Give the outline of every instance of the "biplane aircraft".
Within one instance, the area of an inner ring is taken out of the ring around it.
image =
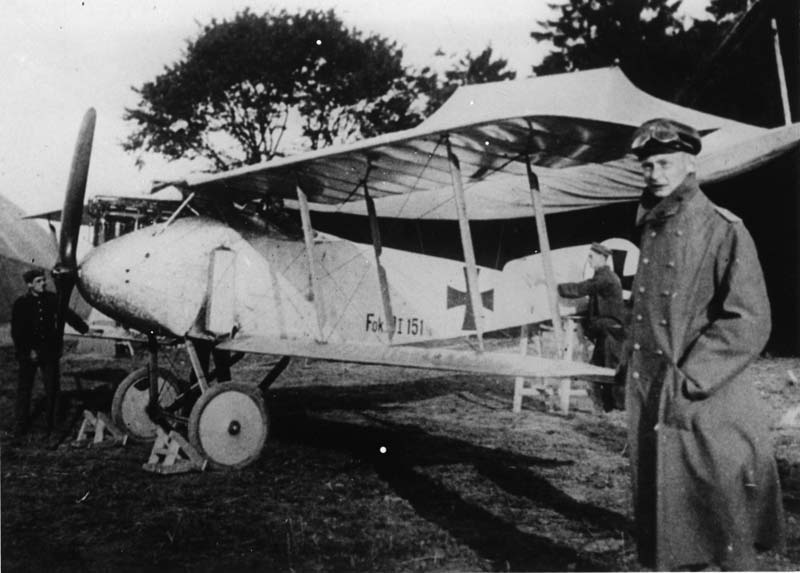
[[[150,366],[129,376],[117,389],[112,410],[115,419],[133,438],[154,438],[156,425],[186,424],[190,442],[216,467],[243,467],[258,457],[268,436],[268,417],[259,388],[233,382],[210,384],[197,349],[213,347],[216,352],[267,354],[535,378],[575,378],[610,382],[613,371],[578,362],[485,350],[484,333],[551,320],[558,344],[564,343],[559,317],[576,311],[556,298],[555,283],[582,278],[587,246],[550,252],[538,175],[572,188],[610,181],[634,190],[635,163],[626,157],[627,142],[636,126],[655,115],[668,115],[698,126],[712,142],[709,162],[723,176],[737,171],[725,161],[725,149],[739,153],[747,141],[778,140],[783,149],[800,139],[800,131],[774,133],[659,102],[661,114],[632,100],[626,110],[597,109],[596,93],[553,93],[548,101],[524,101],[509,83],[494,84],[495,99],[467,102],[462,114],[440,112],[416,128],[217,174],[168,182],[180,190],[184,200],[168,220],[99,245],[78,264],[75,255],[91,151],[95,113],[88,111],[79,135],[62,214],[58,262],[53,273],[63,308],[75,284],[87,301],[110,317],[145,334],[149,340]],[[541,253],[510,263],[500,271],[475,265],[465,186],[500,175],[519,177],[528,186],[528,214],[533,207]],[[381,243],[375,203],[413,198],[414,194],[439,194],[446,185],[451,191],[465,259],[459,262],[386,248]],[[373,245],[358,244],[312,230],[309,203],[323,206],[361,204],[370,219]],[[161,335],[183,340],[198,381],[193,391],[159,372],[158,342]],[[294,200],[300,212],[300,229],[274,222],[274,201]],[[422,344],[465,336],[474,337],[474,350],[464,351]],[[262,389],[277,377],[287,361],[283,358],[265,377]],[[766,154],[763,147],[751,156],[751,165]],[[617,243],[617,249],[635,251],[629,244]],[[720,139],[719,133],[729,131],[736,136]]]

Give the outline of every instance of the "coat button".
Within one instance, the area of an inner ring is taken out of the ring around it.
[[[641,314],[637,314],[635,318],[637,322],[641,322],[643,320],[643,316]]]
[[[675,268],[675,266],[676,266],[674,261],[670,261],[665,265],[669,268]]]
[[[651,231],[650,233],[650,237],[655,237],[657,236],[657,232],[655,231]]]
[[[645,287],[641,287],[641,285],[638,289],[638,292],[641,293],[645,293],[646,291]]]
[[[650,261],[649,258],[644,258],[642,261],[642,263],[646,265],[649,264]]]
[[[637,380],[640,379],[640,375],[638,371],[637,373],[636,371],[632,373],[632,378]]]
[[[668,322],[666,319],[661,319],[659,322],[660,325],[665,326],[669,323]]]
[[[633,348],[635,350],[640,350],[641,346],[639,343],[634,343]]]
[[[663,296],[670,296],[671,294],[671,292],[667,290],[665,290],[661,292],[662,297]]]
[[[657,349],[655,352],[656,355],[662,356],[664,353],[661,349]]]
[[[680,236],[684,235],[683,234],[683,231],[679,229],[675,231],[675,235]]]

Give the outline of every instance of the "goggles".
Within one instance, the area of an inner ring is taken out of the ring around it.
[[[631,142],[630,149],[634,154],[641,155],[648,151],[656,152],[661,151],[684,151],[695,155],[699,153],[701,148],[701,142],[700,135],[691,127],[669,120],[662,120],[658,119],[647,122],[637,129]]]

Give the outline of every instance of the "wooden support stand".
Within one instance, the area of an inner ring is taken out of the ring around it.
[[[551,404],[554,396],[554,391],[546,383],[546,379],[541,378],[529,379],[518,377],[515,380],[515,385],[512,409],[514,413],[521,413],[523,397],[528,396],[543,397],[547,405]]]
[[[160,426],[157,430],[157,437],[152,449],[148,462],[142,465],[144,470],[156,473],[167,474],[182,473],[192,471],[202,471],[206,468],[207,462],[187,440],[175,431],[170,431],[168,435]]]
[[[84,409],[84,418],[75,441],[75,445],[81,445],[89,443],[92,445],[124,445],[127,443],[128,435],[120,429],[104,414],[99,412],[96,415]]]
[[[516,413],[521,412],[523,397],[527,396],[544,397],[549,408],[555,402],[556,394],[546,378],[527,379],[517,376],[515,383],[512,411]],[[565,341],[565,348],[557,348],[557,353],[565,360],[572,360],[576,346],[577,338],[577,323],[575,317],[568,317],[564,319]],[[586,391],[581,389],[573,390],[571,386],[572,378],[563,378],[558,380],[558,391],[557,395],[560,410],[564,415],[569,412],[570,401],[571,397],[586,396]],[[522,326],[520,340],[520,354],[527,354],[528,346],[528,326]],[[543,353],[541,338],[541,334],[537,332],[534,336],[535,351],[540,357]]]

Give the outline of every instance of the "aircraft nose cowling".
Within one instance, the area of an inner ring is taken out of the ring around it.
[[[166,331],[176,336],[183,336],[194,324],[203,305],[207,290],[210,252],[221,247],[229,248],[243,238],[236,232],[219,222],[202,218],[185,218],[177,220],[167,227],[156,225],[126,235],[103,244],[92,250],[81,262],[78,272],[78,288],[87,301],[109,316],[129,326],[142,330],[157,330]]]

